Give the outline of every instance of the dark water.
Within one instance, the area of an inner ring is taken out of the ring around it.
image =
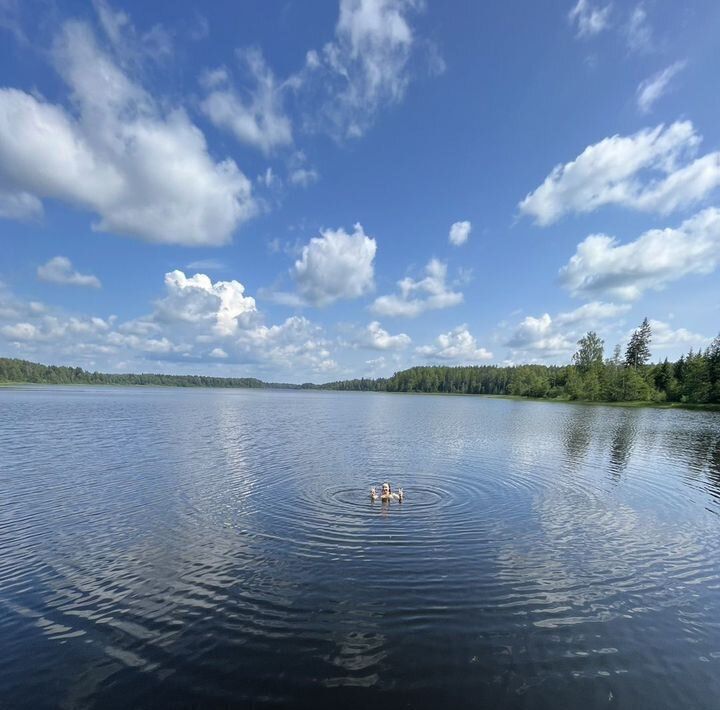
[[[718,708],[720,695],[720,414],[575,406],[473,398],[341,393],[57,388],[0,390],[0,707],[254,707],[279,704],[313,707],[435,708],[442,707],[575,708]],[[407,492],[403,505],[370,503],[368,487],[387,479]]]

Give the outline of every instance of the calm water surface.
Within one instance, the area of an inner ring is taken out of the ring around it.
[[[454,397],[286,391],[36,388],[0,389],[0,707],[79,708],[263,706],[435,708],[450,702],[459,707],[556,708],[717,708],[720,696],[720,414],[594,407]],[[403,505],[369,502],[368,487],[388,479],[407,492]]]

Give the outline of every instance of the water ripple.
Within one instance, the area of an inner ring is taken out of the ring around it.
[[[32,707],[113,707],[165,705],[355,705],[435,707],[442,702],[538,707],[576,706],[603,697],[642,707],[713,707],[720,676],[720,416],[457,398],[279,392],[34,388],[0,391],[0,626],[5,652],[0,660],[0,697]],[[407,493],[404,503],[370,502],[369,487],[387,480]]]

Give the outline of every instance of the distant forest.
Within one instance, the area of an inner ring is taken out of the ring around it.
[[[17,359],[0,359],[0,382],[13,383],[139,385],[195,387],[317,389],[359,391],[410,392],[491,395],[512,395],[525,397],[602,402],[673,402],[685,404],[720,404],[720,335],[705,350],[691,351],[674,362],[664,361],[651,364],[652,328],[646,318],[631,337],[624,352],[617,346],[611,358],[605,359],[603,342],[593,330],[578,341],[578,348],[569,365],[469,366],[465,367],[421,366],[401,371],[388,378],[347,380],[320,384],[267,383],[255,378],[228,378],[150,374],[109,374],[86,371],[78,367],[47,366]]]
[[[87,371],[79,367],[50,366],[19,359],[0,358],[0,382],[9,383],[58,384],[124,385],[191,387],[244,388],[276,388],[299,389],[299,385],[283,383],[267,383],[255,378],[226,378],[190,375],[142,374],[112,374]]]
[[[665,361],[650,365],[651,327],[646,318],[631,337],[624,354],[618,344],[609,360],[604,357],[604,341],[592,330],[578,341],[578,348],[569,366],[541,365],[446,367],[416,367],[396,373],[388,379],[359,379],[323,384],[324,389],[400,392],[452,393],[490,395],[511,395],[527,397],[604,402],[638,401],[643,402],[673,402],[689,404],[720,404],[720,336],[716,337],[706,350],[691,351],[674,362]]]

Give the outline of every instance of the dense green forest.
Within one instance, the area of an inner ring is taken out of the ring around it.
[[[720,404],[720,335],[704,351],[690,352],[675,362],[664,361],[651,364],[651,328],[646,318],[631,337],[624,354],[617,345],[611,358],[605,359],[603,341],[592,330],[578,341],[578,348],[569,365],[468,366],[464,367],[420,366],[401,371],[388,378],[344,380],[317,385],[307,384],[266,383],[256,378],[228,378],[150,374],[108,374],[86,371],[78,367],[47,366],[17,359],[0,359],[0,382],[18,382],[56,384],[148,385],[192,387],[323,389],[365,391],[513,395],[526,397],[607,402],[675,402],[685,404]]]
[[[256,388],[299,388],[298,385],[279,383],[267,383],[255,378],[225,378],[189,375],[139,374],[111,374],[86,371],[79,367],[49,366],[18,359],[10,359],[0,358],[0,382],[10,383],[15,382],[48,384],[135,385],[169,386],[182,387]]]
[[[432,366],[411,368],[384,379],[359,379],[329,383],[322,386],[327,389],[399,392],[427,392],[497,395],[514,395],[527,397],[614,402],[630,401],[673,402],[692,404],[720,404],[720,335],[705,351],[690,352],[675,362],[665,361],[650,365],[651,328],[646,318],[632,336],[623,356],[620,346],[616,347],[612,357],[604,359],[604,342],[592,331],[581,338],[571,364],[565,366],[521,365],[509,367],[487,366],[457,367]]]

